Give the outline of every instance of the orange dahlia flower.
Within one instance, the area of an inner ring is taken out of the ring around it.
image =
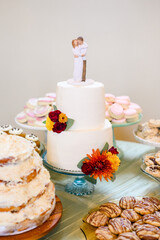
[[[86,158],[83,163],[82,168],[82,172],[83,172],[87,175],[89,175],[97,180],[98,176],[101,181],[103,176],[106,181],[107,181],[111,179],[113,177],[113,173],[117,170],[120,163],[120,161],[116,154],[112,154],[112,153],[107,151],[107,150],[101,153],[99,149],[95,150],[93,149],[91,155],[87,155],[88,159]]]

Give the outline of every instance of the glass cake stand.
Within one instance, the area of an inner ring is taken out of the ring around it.
[[[73,171],[69,170],[61,169],[55,167],[49,163],[47,161],[47,151],[45,151],[42,157],[43,158],[43,162],[46,167],[52,171],[56,172],[57,173],[66,175],[71,176],[76,176],[76,177],[73,182],[71,182],[67,183],[65,187],[65,191],[71,194],[73,194],[77,196],[90,195],[94,190],[94,185],[86,180],[84,177],[85,176],[87,176],[80,171]]]
[[[112,123],[113,135],[113,143],[114,147],[117,147],[115,136],[114,131],[115,128],[120,127],[127,127],[133,125],[134,125],[140,122],[143,116],[142,114],[139,114],[139,116],[138,120],[137,120],[133,122],[127,123],[115,124],[117,123]],[[123,153],[121,149],[119,147],[118,149],[119,153],[119,157],[122,157],[123,155]]]

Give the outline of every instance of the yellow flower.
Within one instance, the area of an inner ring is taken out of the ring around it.
[[[64,113],[60,113],[59,118],[59,122],[62,123],[66,123],[68,119],[66,115]]]
[[[113,171],[117,171],[120,164],[120,160],[118,156],[115,154],[110,153],[112,152],[107,152],[106,150],[105,155],[106,155],[108,160],[111,162],[112,166],[112,168],[115,170]]]
[[[53,128],[54,124],[49,117],[49,115],[46,120],[46,126],[47,130],[51,131]]]

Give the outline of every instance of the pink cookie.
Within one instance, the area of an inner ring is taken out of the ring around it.
[[[36,121],[41,122],[45,121],[46,120],[46,116],[42,117],[36,117]]]
[[[34,120],[35,119],[35,115],[34,110],[30,109],[26,109],[25,114],[26,112],[27,120]]]
[[[110,122],[112,119],[108,111],[106,111],[105,114],[105,118],[109,120]]]
[[[138,119],[138,115],[136,110],[134,109],[130,109],[130,108],[126,110],[124,110],[125,117],[128,123],[129,122],[133,122],[137,120]]]
[[[35,120],[28,120],[27,124],[28,122],[28,125],[33,126],[34,126]]]
[[[48,93],[47,92],[46,97],[52,98],[54,102],[56,98],[56,93]]]
[[[37,98],[31,98],[31,100],[30,98],[26,104],[26,107],[33,109],[35,109],[37,105]]]
[[[42,107],[38,107],[37,110],[36,108],[34,112],[36,116],[37,117],[41,117],[45,116],[50,112],[51,108],[52,107],[46,106],[40,106]]]
[[[112,123],[121,124],[121,123],[125,123],[126,121],[126,119],[124,118],[120,119],[116,120],[118,119],[112,119]]]
[[[53,103],[53,99],[49,97],[41,97],[43,98],[39,98],[38,101],[38,105],[43,105],[41,106],[52,104]]]
[[[45,124],[43,123],[46,119],[46,117],[40,117],[38,118],[37,116],[35,123],[34,122],[35,126],[40,127],[45,127]]]
[[[27,118],[25,113],[23,112],[22,112],[18,114],[16,118],[18,122],[23,123],[27,122]]]
[[[112,94],[107,93],[106,95],[105,93],[105,98],[107,102],[114,103],[115,101],[115,96]]]
[[[114,103],[114,104],[110,106],[108,111],[109,111],[110,116],[115,119],[122,119],[124,117],[124,113],[123,108],[120,104]]]
[[[137,104],[136,103],[132,103],[132,101],[129,106],[129,108],[134,109],[138,112],[136,113],[141,113],[142,111],[141,107]]]
[[[129,102],[130,102],[130,97],[128,96],[117,96],[116,99],[119,100],[125,100]]]
[[[116,98],[115,102],[119,104],[124,108],[122,109],[127,109],[129,105],[129,102],[126,100],[118,99]]]

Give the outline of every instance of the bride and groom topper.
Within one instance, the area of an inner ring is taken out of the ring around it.
[[[86,54],[88,46],[88,44],[84,41],[83,37],[79,37],[76,39],[72,40],[72,50],[74,57],[74,67],[73,78],[74,82],[78,82],[77,83],[81,82],[85,82],[86,80]]]

